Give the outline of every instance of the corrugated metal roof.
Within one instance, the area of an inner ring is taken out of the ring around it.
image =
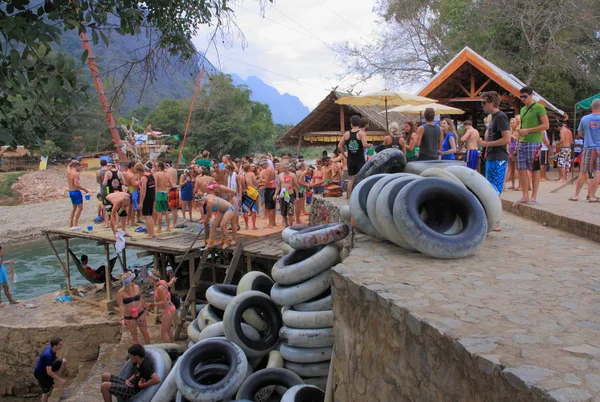
[[[486,65],[503,79],[504,79],[506,83],[512,87],[514,91],[518,92],[523,87],[527,85],[515,76],[505,71],[480,55],[468,46],[466,46],[447,63],[429,82],[433,81],[447,69],[450,68],[455,60],[461,56],[465,52],[470,54]],[[543,101],[548,109],[564,117],[565,112],[555,106],[546,99],[536,92],[534,90],[533,96],[536,101]],[[427,83],[418,93],[425,89],[429,83]]]

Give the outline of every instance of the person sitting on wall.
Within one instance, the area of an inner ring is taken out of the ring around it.
[[[102,374],[101,392],[103,397],[104,402],[112,402],[112,395],[126,400],[131,398],[144,389],[160,383],[161,380],[156,373],[152,364],[151,360],[146,358],[146,352],[144,347],[139,344],[134,344],[128,350],[133,367],[133,373],[130,378],[125,378],[107,373]]]

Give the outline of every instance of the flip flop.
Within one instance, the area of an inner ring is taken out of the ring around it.
[[[526,205],[529,203],[529,200],[525,201],[521,200],[518,200],[514,202],[513,205],[521,204]]]
[[[588,203],[600,203],[600,199],[599,198],[596,198],[588,200]]]
[[[147,233],[147,228],[144,226],[139,226],[141,227],[137,227],[134,231],[138,233]]]
[[[577,202],[579,199],[575,197],[570,197],[568,200],[570,201]]]
[[[530,200],[525,203],[528,205],[533,205],[537,204],[537,201],[535,200]]]

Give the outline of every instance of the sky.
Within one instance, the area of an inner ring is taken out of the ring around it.
[[[233,43],[225,46],[221,41],[217,41],[218,57],[214,45],[207,53],[208,59],[225,73],[235,73],[244,79],[251,75],[256,76],[282,93],[287,93],[297,96],[311,110],[328,94],[331,89],[340,83],[339,77],[344,73],[344,67],[331,49],[332,45],[346,40],[363,42],[372,40],[378,17],[373,11],[376,0],[275,0],[273,4],[266,7],[263,19],[257,0],[246,0],[241,5],[232,6],[235,12],[237,24],[244,34],[247,43],[245,48],[237,37]],[[212,29],[203,27],[194,39],[194,43],[199,51],[206,51]],[[356,91],[370,92],[385,89],[381,81],[373,80],[365,85],[356,86]],[[342,81],[341,88],[351,80]]]

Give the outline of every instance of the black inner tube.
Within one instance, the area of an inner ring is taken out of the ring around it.
[[[270,295],[271,290],[274,285],[274,282],[270,277],[261,275],[256,277],[252,283],[251,288],[250,290],[259,291],[268,295]]]
[[[283,325],[282,316],[280,309],[270,298],[260,295],[255,295],[244,299],[235,309],[232,322],[236,333],[240,340],[242,342],[250,348],[256,350],[268,350],[275,346],[279,341],[279,331]],[[243,313],[250,308],[254,308],[264,321],[266,325],[259,340],[252,340],[246,336],[241,327]]]
[[[325,397],[325,393],[321,389],[314,387],[302,387],[296,394],[294,401],[297,402],[324,402]]]
[[[229,371],[229,366],[225,364],[204,364],[206,365],[197,366],[194,370],[194,378],[199,384],[206,385],[210,385],[215,384],[222,381]]]
[[[189,352],[181,357],[180,369],[182,381],[189,386],[195,388],[200,388],[206,390],[218,389],[221,382],[229,380],[234,374],[238,366],[237,357],[237,351],[234,345],[223,339],[208,339],[202,341],[202,346],[194,346],[192,354]],[[229,371],[220,381],[213,384],[199,384],[194,377],[194,373],[197,367],[205,364],[205,362],[214,362],[221,361],[229,367]]]
[[[295,264],[299,262],[303,261],[311,257],[320,251],[326,246],[319,246],[303,250],[296,250],[291,253],[285,255],[281,260],[281,266],[284,267]]]

